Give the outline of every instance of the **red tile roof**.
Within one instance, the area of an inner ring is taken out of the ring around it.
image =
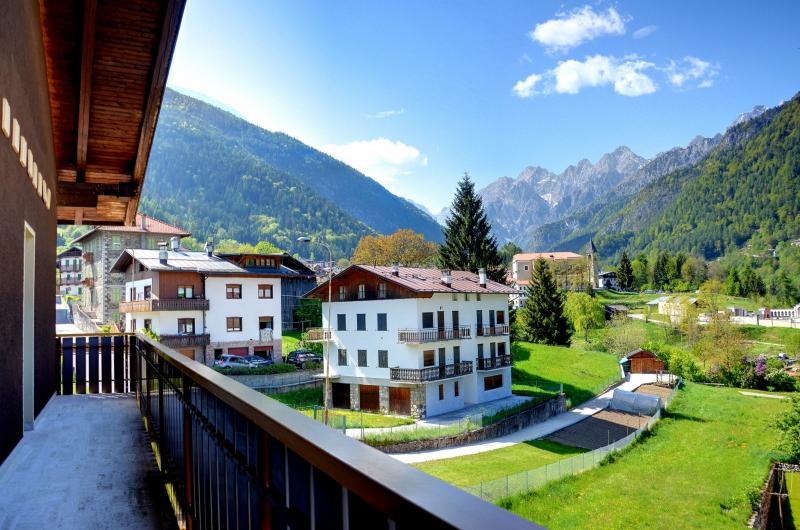
[[[90,231],[74,240],[73,242],[78,242],[96,231],[111,232],[142,233],[150,233],[154,234],[184,237],[189,237],[191,233],[183,229],[152,217],[141,213],[136,213],[136,224],[132,226],[96,226]]]
[[[549,252],[527,253],[523,253],[514,255],[514,261],[524,261],[529,260],[531,261],[539,259],[550,260],[566,260],[584,258],[585,256],[571,252]]]

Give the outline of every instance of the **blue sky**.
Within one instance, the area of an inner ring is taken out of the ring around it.
[[[169,79],[170,86],[202,93],[262,127],[287,133],[362,170],[394,192],[436,211],[450,203],[456,182],[466,170],[481,187],[502,176],[514,177],[527,165],[539,165],[557,172],[585,157],[593,161],[622,144],[647,158],[698,136],[720,133],[738,114],[760,104],[772,106],[800,91],[800,2],[522,2],[300,1],[188,0]]]

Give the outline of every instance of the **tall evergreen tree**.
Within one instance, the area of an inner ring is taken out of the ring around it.
[[[653,271],[653,283],[657,288],[662,289],[666,287],[669,283],[669,257],[665,252],[661,252],[657,257]]]
[[[500,282],[505,282],[506,267],[499,253],[496,240],[491,234],[491,226],[484,211],[481,197],[476,193],[474,185],[466,172],[458,186],[449,217],[443,230],[445,241],[440,248],[437,263],[440,268],[477,272],[479,268],[485,268],[490,279]]]
[[[617,272],[617,279],[619,287],[624,290],[630,289],[632,287],[634,278],[633,270],[629,259],[627,253],[623,251],[619,264]]]
[[[557,287],[547,264],[544,260],[540,259],[535,262],[530,282],[526,290],[527,300],[524,307],[518,311],[517,317],[519,320],[522,333],[532,342],[553,345],[569,345],[570,339],[567,320],[564,314],[564,294]]]
[[[727,295],[734,296],[741,296],[741,286],[739,276],[737,271],[735,267],[731,267],[728,272],[727,278],[726,278],[724,286],[724,290]]]

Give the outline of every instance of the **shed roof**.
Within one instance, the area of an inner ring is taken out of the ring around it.
[[[641,348],[632,351],[625,355],[625,359],[630,359],[634,357],[640,357],[642,356],[655,358],[658,356],[650,350],[642,349]]]

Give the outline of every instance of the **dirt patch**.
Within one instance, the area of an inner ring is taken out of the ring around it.
[[[629,435],[647,422],[649,417],[617,411],[603,410],[594,415],[571,426],[567,427],[549,435],[545,439],[567,445],[592,450],[605,446]]]
[[[659,397],[665,399],[672,393],[673,389],[669,387],[657,385],[643,385],[639,387],[633,392],[637,393],[649,395],[654,395]]]

